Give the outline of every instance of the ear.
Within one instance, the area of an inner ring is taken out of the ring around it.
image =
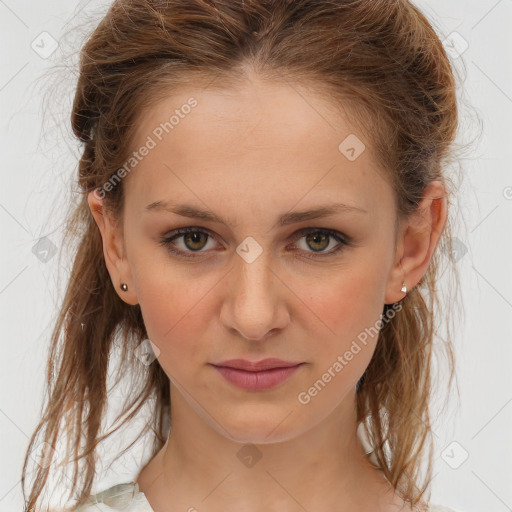
[[[89,207],[101,234],[103,245],[103,252],[107,269],[110,275],[114,288],[121,299],[125,302],[131,305],[139,304],[134,290],[131,269],[125,255],[122,230],[115,219],[108,213],[103,204],[103,201],[96,189],[88,193],[88,201]],[[123,291],[120,286],[123,282],[128,285],[128,291]]]
[[[442,182],[435,180],[426,187],[423,197],[416,210],[401,227],[397,239],[397,246],[395,263],[391,270],[385,296],[385,304],[391,304],[397,302],[406,297],[406,293],[400,291],[404,282],[408,291],[412,289],[421,279],[426,272],[446,224],[448,212],[446,194],[446,190]]]

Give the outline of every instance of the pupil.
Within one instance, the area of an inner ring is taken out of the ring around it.
[[[312,235],[313,240],[313,244],[318,243],[320,243],[320,241],[323,237],[324,241],[328,239],[328,236],[325,234],[321,233],[317,233]],[[326,247],[324,243],[323,247],[320,248],[320,250],[325,248]]]
[[[184,238],[188,241],[191,239],[192,244],[200,243],[200,237],[204,235],[203,233],[198,232],[194,232],[192,233],[188,233],[186,237]],[[202,247],[196,247],[193,246],[188,248],[195,249],[199,249]]]

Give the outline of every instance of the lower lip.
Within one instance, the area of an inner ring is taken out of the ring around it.
[[[248,371],[226,367],[212,365],[224,378],[234,385],[247,390],[256,391],[271,389],[291,377],[298,369],[303,363],[292,367],[282,368],[278,368],[260,371]]]

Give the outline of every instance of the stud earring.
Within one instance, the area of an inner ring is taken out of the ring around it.
[[[405,282],[403,282],[403,285],[401,289],[401,292],[406,293],[407,293],[407,290]]]
[[[123,291],[127,291],[128,289],[128,287],[126,283],[122,283],[120,286],[120,287]]]

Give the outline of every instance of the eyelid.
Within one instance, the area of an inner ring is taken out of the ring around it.
[[[335,248],[327,252],[313,252],[303,251],[299,249],[294,249],[294,251],[306,253],[306,258],[310,258],[316,259],[333,255],[345,246],[352,246],[352,238],[334,229],[315,227],[305,227],[296,231],[289,237],[292,243],[296,242],[304,236],[311,233],[323,233],[339,242]],[[199,232],[207,235],[214,240],[218,238],[209,229],[198,226],[188,226],[173,230],[168,234],[161,237],[160,242],[167,250],[180,257],[187,258],[199,258],[201,254],[211,252],[202,250],[194,251],[185,251],[172,247],[172,240],[180,237],[190,232]]]

